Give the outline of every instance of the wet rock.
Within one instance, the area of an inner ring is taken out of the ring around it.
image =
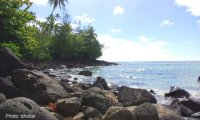
[[[12,81],[9,79],[0,77],[0,92],[1,92],[7,97],[5,98],[9,98],[7,99],[15,97],[19,96],[19,94],[18,89],[14,86]]]
[[[102,120],[137,120],[134,114],[127,109],[123,107],[115,106],[113,106],[109,108],[103,117]]]
[[[170,97],[177,98],[181,98],[186,97],[186,98],[190,97],[189,91],[188,93],[186,90],[185,90],[181,88],[172,86],[171,88],[170,86],[170,92],[169,93],[165,93],[165,97]]]
[[[159,120],[159,118],[157,110],[152,104],[148,103],[144,103],[140,105],[134,110],[135,115],[137,119],[138,120]]]
[[[11,75],[13,70],[18,69],[26,68],[25,62],[24,64],[9,48],[5,48],[1,47],[0,50],[0,67],[1,65],[0,70],[0,76],[5,77]]]
[[[123,86],[118,89],[119,91],[118,98],[120,103],[121,102],[125,107],[130,106],[132,106],[139,105],[146,102],[153,103],[157,103],[156,98],[150,93],[146,90],[144,89],[139,89],[131,88],[124,86]]]
[[[189,117],[196,118],[200,119],[200,112],[198,112],[193,114]]]
[[[66,82],[61,81],[59,82],[68,93],[72,93],[75,92],[75,89],[72,87]]]
[[[97,77],[97,80],[93,83],[92,87],[97,87],[104,90],[110,90],[110,89],[107,84],[107,83],[104,78],[100,77]]]
[[[168,106],[168,108],[169,108],[174,111],[175,111],[180,115],[186,117],[187,117],[191,116],[194,112],[192,110],[181,104],[180,105],[180,100],[178,99],[174,99],[176,100],[173,100],[171,105]]]
[[[185,99],[187,100],[183,100],[178,103],[181,104],[195,112],[199,112],[200,110],[200,100],[196,99]]]
[[[6,101],[6,98],[4,94],[2,93],[0,93],[0,105],[1,103]]]
[[[85,119],[92,118],[96,118],[100,119],[102,115],[98,110],[92,107],[86,106],[82,106],[81,111],[82,109],[82,111],[85,115]]]
[[[58,120],[57,118],[48,111],[44,109],[39,106],[33,101],[27,98],[21,97],[17,97],[19,98],[15,98],[6,100],[6,102],[0,104],[0,111],[1,120],[15,119],[19,120],[23,119],[27,119],[44,120]],[[12,118],[13,117],[15,118]]]
[[[68,98],[58,101],[58,104],[57,102],[56,107],[59,113],[60,112],[62,115],[67,116],[73,116],[77,114],[80,110],[81,106],[81,99],[76,97],[72,97],[74,98]]]
[[[159,116],[159,120],[183,120],[181,116],[179,115],[174,111],[162,105],[156,104],[154,104],[155,107],[157,111]]]
[[[92,76],[92,72],[90,71],[80,71],[78,75],[88,76]]]
[[[19,69],[14,71],[12,76],[12,80],[14,84],[18,89],[20,93],[20,95],[31,99],[38,103],[39,104],[47,104],[51,102],[56,102],[57,99],[65,97],[68,95],[68,92],[60,85],[58,81],[51,78],[43,73],[39,71],[34,70],[32,71],[24,69]]]
[[[83,93],[82,104],[82,105],[87,106],[93,107],[100,111],[103,115],[111,106],[117,105],[121,105],[116,98],[113,93],[106,91],[96,87],[93,87],[87,90]]]

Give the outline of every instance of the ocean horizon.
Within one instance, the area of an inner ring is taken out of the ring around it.
[[[154,90],[156,94],[163,96],[165,95],[163,94],[169,92],[170,88],[170,86],[176,86],[184,89],[188,91],[191,95],[191,96],[200,97],[200,83],[198,82],[198,78],[200,75],[200,61],[134,61],[130,62],[116,62],[120,65],[104,66],[94,66],[83,68],[76,68],[69,70],[66,72],[71,74],[75,77],[79,78],[80,82],[93,83],[96,79],[96,77],[100,76],[104,78],[110,84],[115,84],[119,86],[128,86],[134,88],[140,88],[150,90]],[[93,73],[92,77],[87,77],[78,75],[78,72],[82,70],[88,70],[93,72]]]

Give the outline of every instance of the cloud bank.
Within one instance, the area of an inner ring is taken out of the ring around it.
[[[155,40],[150,38],[148,38],[145,36],[140,36],[139,35],[138,40],[132,41],[134,40],[129,40],[121,38],[116,38],[109,35],[100,35],[98,38],[99,42],[103,44],[105,48],[104,48],[102,57],[100,58],[101,60],[114,61],[160,61],[173,60],[175,59],[174,55],[171,54],[167,48],[168,42]]]
[[[192,15],[197,17],[200,16],[200,5],[199,7],[200,3],[200,0],[175,0],[175,3],[177,6],[186,7],[186,11],[191,13]]]

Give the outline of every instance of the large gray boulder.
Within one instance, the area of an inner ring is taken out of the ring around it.
[[[60,112],[62,115],[67,116],[73,116],[75,115],[80,111],[81,107],[81,99],[76,97],[72,97],[74,98],[68,98],[60,100],[58,102],[56,105],[56,107],[59,113]]]
[[[81,110],[84,114],[85,115],[85,119],[92,118],[100,119],[102,115],[98,110],[92,107],[86,106],[82,106]]]
[[[185,106],[186,107],[190,109],[194,112],[200,112],[200,100],[198,99],[193,99],[189,98],[191,99],[182,100],[179,102],[178,103]]]
[[[189,91],[188,93],[186,90],[185,90],[181,88],[172,86],[171,88],[170,86],[170,92],[169,93],[165,93],[165,97],[170,97],[177,98],[181,98],[186,97],[186,98],[190,97]]]
[[[39,71],[34,70],[32,71],[24,69],[19,69],[14,71],[12,76],[12,80],[14,84],[18,89],[20,93],[20,95],[31,99],[38,103],[39,104],[47,104],[51,102],[56,102],[57,99],[65,97],[68,93],[59,83],[57,80],[51,78],[43,73]]]
[[[120,103],[121,102],[125,107],[130,106],[132,106],[139,105],[146,102],[153,103],[157,103],[156,98],[150,93],[146,90],[144,89],[139,89],[131,88],[124,86],[123,86],[118,89],[119,91],[118,98]]]
[[[159,120],[159,118],[158,113],[156,109],[152,104],[148,103],[144,103],[140,105],[134,110],[135,115],[137,119],[138,120]]]
[[[116,97],[113,93],[106,91],[96,87],[93,87],[87,90],[83,93],[82,101],[82,105],[85,106],[89,106],[95,108],[103,114],[112,106],[119,106],[121,105],[118,101]]]
[[[100,88],[104,90],[110,90],[110,89],[107,84],[107,83],[104,78],[100,77],[97,77],[97,80],[93,83],[92,87],[96,87]]]
[[[18,69],[26,68],[26,65],[12,52],[9,48],[5,48],[1,47],[0,50],[0,76],[5,77],[11,75],[13,70]]]
[[[4,93],[4,94],[8,99],[11,98],[19,96],[19,94],[18,89],[14,86],[12,81],[9,79],[0,77],[0,92]]]
[[[49,112],[43,108],[42,108],[39,106],[33,101],[27,98],[22,97],[18,97],[18,98],[9,99],[5,102],[0,104],[0,114],[1,120],[9,120],[14,119],[19,120],[24,119],[28,120],[26,119],[32,120],[30,119],[39,120],[59,120],[56,117]]]
[[[137,120],[134,114],[127,109],[127,108],[117,106],[113,106],[109,108],[103,117],[102,120]]]
[[[167,107],[163,105],[158,104],[154,104],[155,107],[157,111],[159,116],[159,120],[183,120],[183,118],[175,111],[171,109],[170,109]]]

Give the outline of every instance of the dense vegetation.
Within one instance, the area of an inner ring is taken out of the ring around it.
[[[57,20],[60,19],[58,14],[54,15],[53,12],[56,6],[54,8],[51,14],[46,18],[46,22],[37,21],[34,13],[28,10],[32,4],[29,0],[0,0],[0,46],[5,46],[10,48],[20,57],[24,59],[35,60],[60,60],[64,61],[69,60],[94,60],[102,55],[102,48],[103,46],[99,43],[97,39],[97,35],[93,27],[89,25],[82,28],[80,26],[73,30],[70,24],[69,15],[64,15],[62,22],[58,23]],[[60,4],[56,3],[60,6]],[[63,5],[62,1],[61,5]],[[55,0],[53,1],[59,1]]]

